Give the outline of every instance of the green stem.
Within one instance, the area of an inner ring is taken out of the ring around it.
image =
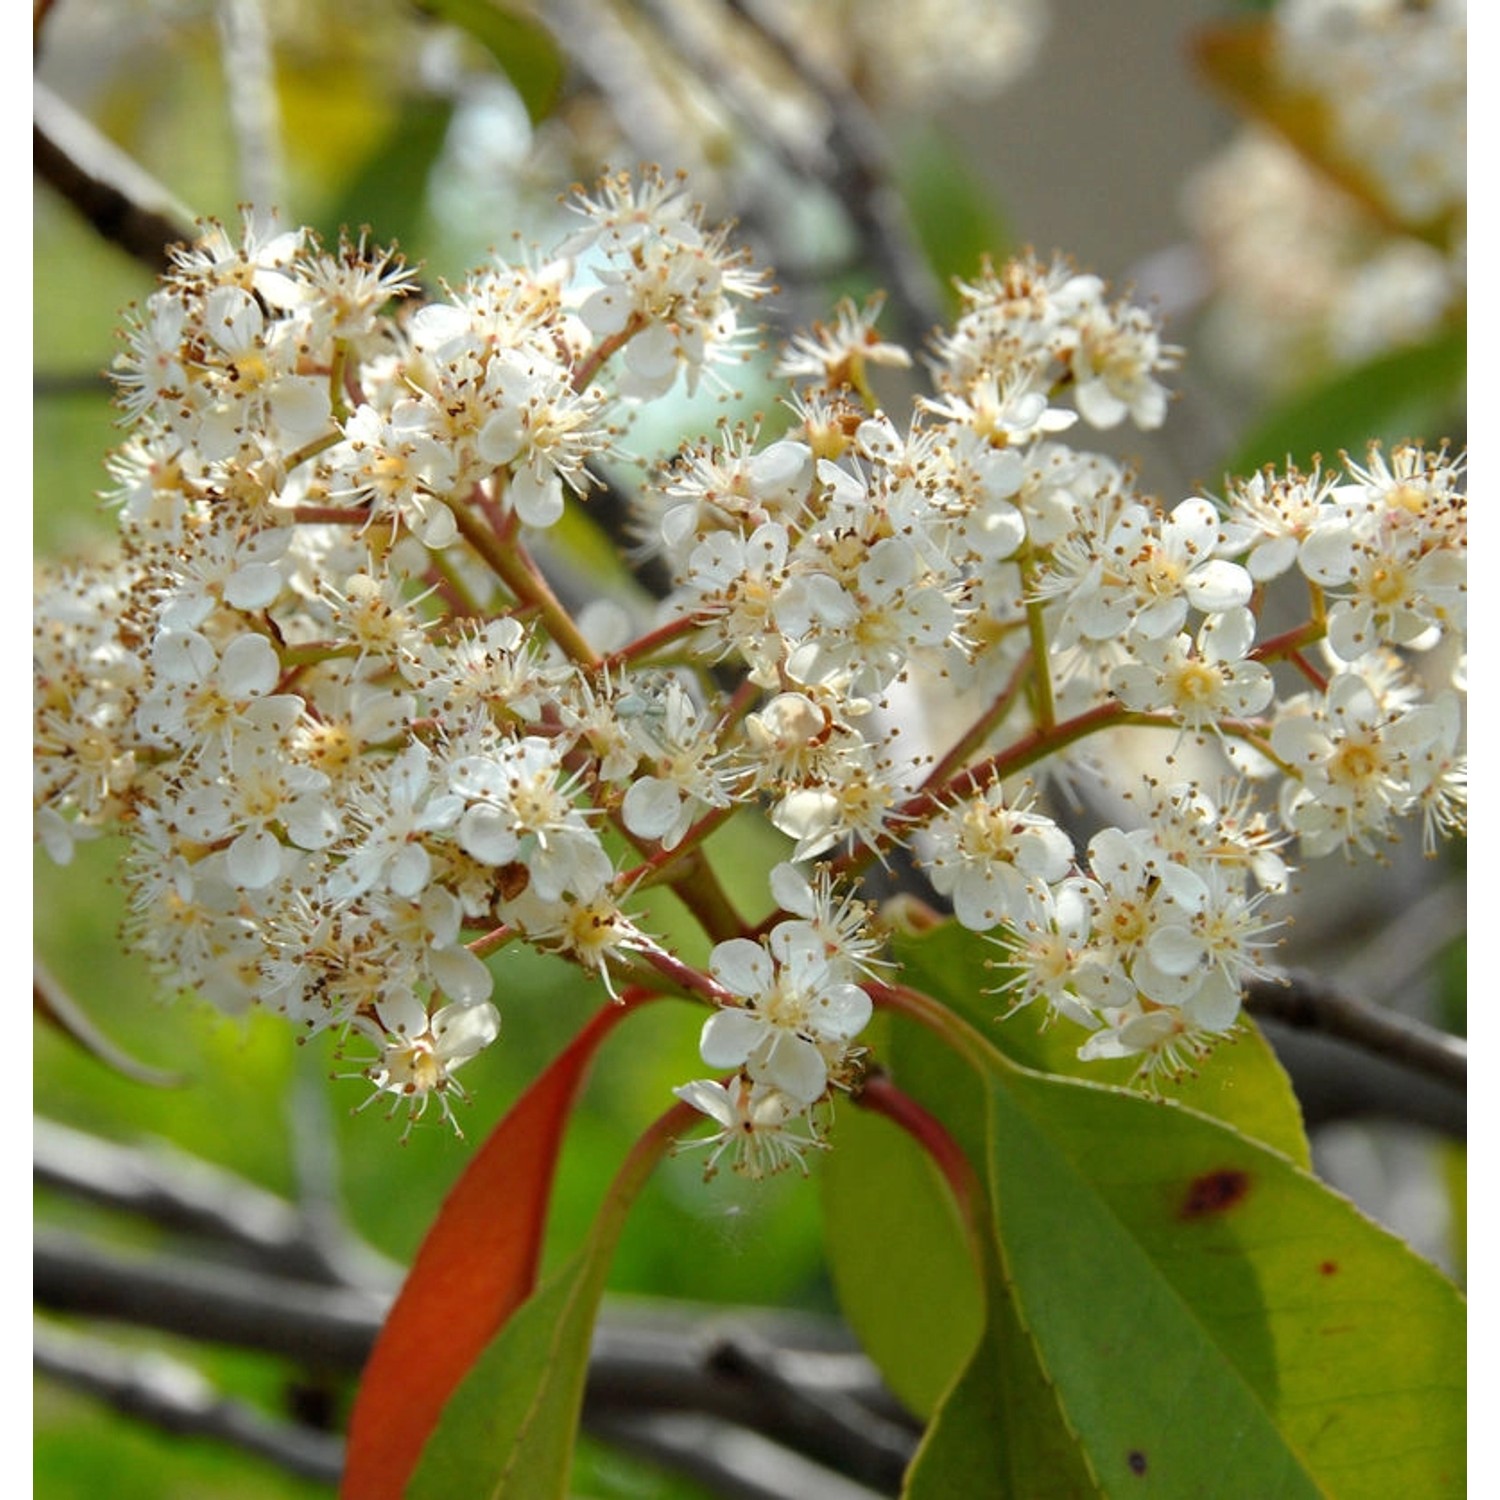
[[[600,665],[599,659],[553,592],[546,580],[517,541],[504,544],[459,500],[449,499],[447,503],[455,517],[460,533],[479,556],[497,575],[518,601],[535,609],[553,641],[574,661],[592,671]]]
[[[310,459],[334,446],[343,439],[343,430],[335,430],[312,440],[285,459],[285,469],[289,473]]]
[[[744,935],[747,926],[734,908],[700,845],[695,843],[678,869],[667,884],[693,915],[706,935],[715,943]]]
[[[358,656],[363,648],[356,641],[336,644],[326,642],[315,642],[281,648],[278,654],[283,671],[297,670],[327,661]]]
[[[345,382],[349,364],[350,347],[347,340],[340,339],[335,342],[333,358],[329,376],[331,409],[335,420],[342,425],[349,415],[349,410]]]
[[[1050,658],[1045,623],[1045,603],[1039,599],[1029,598],[1026,604],[1027,627],[1032,649],[1034,703],[1038,727],[1044,730],[1049,729],[1056,723],[1055,697],[1050,672]],[[1029,594],[1030,556],[1021,560],[1023,589]]]

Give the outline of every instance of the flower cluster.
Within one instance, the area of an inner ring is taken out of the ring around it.
[[[1189,181],[1185,208],[1215,285],[1203,336],[1230,371],[1277,390],[1288,390],[1320,368],[1367,360],[1403,345],[1419,343],[1460,322],[1466,293],[1466,4],[1461,0],[1412,5],[1391,0],[1279,0],[1264,23],[1268,84],[1292,130],[1284,136],[1270,120],[1250,126]]]
[[[1177,355],[1150,316],[1068,265],[1022,259],[963,285],[960,319],[926,351],[933,387],[900,423],[870,399],[866,367],[914,362],[874,333],[875,303],[793,341],[783,356],[788,416],[777,431],[729,428],[663,461],[634,497],[636,530],[671,581],[652,618],[631,623],[566,608],[531,547],[622,450],[627,412],[746,354],[745,308],[766,284],[673,181],[613,176],[577,203],[584,226],[549,255],[488,267],[418,306],[413,275],[385,252],[252,221],[238,241],[213,227],[132,321],[116,371],[132,432],[110,462],[124,545],[111,563],[42,570],[35,608],[36,833],[56,860],[105,828],[125,834],[131,936],[171,983],[235,1012],[255,1004],[375,1048],[362,1073],[391,1108],[452,1110],[458,1069],[500,1034],[489,958],[514,941],[564,956],[617,996],[627,985],[680,994],[710,1007],[699,1044],[709,1077],[678,1090],[716,1125],[710,1158],[756,1174],[799,1162],[823,1141],[821,1112],[865,1067],[860,1036],[884,988],[881,916],[856,893],[858,871],[902,848],[959,922],[1007,949],[1007,993],[1081,1023],[1083,1057],[1139,1055],[1146,1069],[1174,1068],[1235,1024],[1244,980],[1263,973],[1290,840],[1306,855],[1374,847],[1412,814],[1430,839],[1463,827],[1462,696],[1412,666],[1463,649],[1464,461],[1410,446],[1331,474],[1270,473],[1164,507],[1115,462],[1062,441],[1073,426],[1159,425]],[[1216,792],[1189,776],[1119,788],[1139,803],[1133,826],[1100,828],[1082,850],[1048,813],[1049,783],[1101,772],[1091,746],[1135,734],[1234,766],[1239,789]],[[719,886],[705,847],[740,805],[755,803],[788,841],[760,923],[743,921]],[[654,884],[672,887],[712,944],[702,968],[647,933],[631,899]],[[1259,604],[1300,575],[1312,606],[1306,626],[1260,639]]]

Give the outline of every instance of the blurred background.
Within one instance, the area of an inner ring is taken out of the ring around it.
[[[688,170],[712,217],[733,217],[780,282],[771,340],[900,275],[884,324],[909,343],[954,307],[949,281],[1022,247],[1065,254],[1167,312],[1169,337],[1189,351],[1166,427],[1115,441],[1164,501],[1221,489],[1227,471],[1410,436],[1464,440],[1462,51],[1409,68],[1458,111],[1459,187],[1407,206],[1320,171],[1234,104],[1259,55],[1242,41],[1269,7],[1206,0],[772,3],[447,0],[56,0],[36,6],[37,121],[62,155],[186,227],[200,214],[234,224],[241,203],[276,204],[285,222],[397,241],[432,286],[523,240],[550,244],[568,225],[558,200],[570,183],[645,160]],[[162,1087],[105,1064],[52,1025],[36,1026],[34,1099],[44,1171],[35,1210],[39,1244],[55,1270],[81,1245],[136,1263],[184,1254],[215,1263],[151,1208],[127,1212],[84,1185],[92,1140],[130,1147],[111,1170],[154,1170],[179,1183],[206,1163],[231,1201],[243,1182],[301,1207],[293,1239],[368,1252],[373,1283],[408,1260],[471,1149],[592,1007],[546,959],[507,951],[496,964],[508,1035],[467,1071],[466,1142],[439,1128],[416,1129],[405,1146],[340,1071],[325,1038],[297,1046],[280,1020],[220,1017],[189,997],[171,1001],[118,942],[117,848],[102,839],[60,870],[38,853],[34,889],[37,954],[108,1044],[169,1081]],[[150,293],[152,271],[39,176],[33,210],[35,552],[54,559],[110,545],[103,457],[118,435],[106,380],[120,308]],[[1294,1072],[1322,1171],[1427,1255],[1462,1274],[1463,1099],[1327,1043],[1273,1032]],[[633,1215],[611,1285],[615,1293],[834,1312],[819,1245],[816,1192],[796,1177],[704,1185],[691,1156],[663,1169]],[[1300,919],[1284,956],[1364,997],[1464,1032],[1463,849],[1428,862],[1413,836],[1378,870],[1340,863],[1304,874]],[[328,1488],[204,1438],[176,1438],[45,1378],[36,1390],[35,1490],[50,1497],[313,1496]],[[662,1006],[624,1027],[569,1139],[553,1232],[559,1246],[575,1241],[627,1142],[696,1065],[696,1025]],[[101,1333],[124,1354],[166,1354],[249,1406],[338,1428],[350,1377],[181,1337],[51,1317],[49,1330]],[[581,1495],[693,1497],[701,1490],[590,1443],[575,1482]],[[667,446],[771,400],[763,374],[751,369],[733,398],[707,393],[635,440]],[[662,902],[647,927],[669,933],[680,916]]]

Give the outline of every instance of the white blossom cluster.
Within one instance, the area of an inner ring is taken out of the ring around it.
[[[1014,1003],[1036,1000],[1087,1028],[1084,1057],[1138,1055],[1146,1072],[1177,1067],[1236,1022],[1244,980],[1263,972],[1288,840],[1308,855],[1377,847],[1408,814],[1433,838],[1463,827],[1462,689],[1425,685],[1410,663],[1464,636],[1464,463],[1410,446],[1329,475],[1271,474],[1164,508],[1113,461],[1062,442],[1072,425],[1160,424],[1177,355],[1148,315],[1062,262],[1017,261],[962,286],[962,315],[926,352],[934,386],[901,424],[869,397],[868,367],[913,363],[853,307],[786,347],[789,423],[774,435],[736,427],[675,454],[638,493],[637,527],[674,582],[640,635],[599,644],[560,601],[529,548],[620,451],[624,409],[700,379],[747,347],[743,309],[766,285],[672,181],[613,177],[578,202],[584,226],[548,257],[492,266],[417,306],[413,275],[382,251],[251,223],[240,242],[211,229],[133,320],[117,370],[131,433],[111,462],[124,545],[111,564],[43,570],[35,598],[35,796],[38,836],[57,861],[105,829],[125,835],[131,938],[171,982],[234,1012],[256,1004],[371,1045],[371,1097],[450,1115],[458,1068],[499,1035],[488,956],[514,940],[564,955],[606,986],[669,988],[708,1005],[700,1054],[716,1075],[678,1090],[716,1125],[710,1157],[759,1175],[822,1146],[820,1110],[862,1076],[864,1025],[891,985],[879,916],[855,892],[858,869],[905,846],[961,923],[1005,946]],[[1081,852],[1045,810],[1044,779],[1093,772],[1079,742],[1126,733],[1231,752],[1241,789],[1218,793],[1183,777],[1135,788],[1138,827],[1102,829]],[[735,915],[700,847],[744,803],[759,803],[789,848],[768,882],[773,914],[755,927]],[[700,969],[643,930],[631,894],[670,884],[713,942]],[[1297,574],[1312,603],[1306,627],[1261,640],[1257,610],[1268,588]],[[959,709],[969,727],[945,747],[894,707]]]
[[[1278,0],[1266,20],[1273,87],[1300,99],[1299,121],[1308,138],[1297,143],[1261,123],[1248,128],[1189,180],[1185,212],[1207,261],[1215,287],[1203,336],[1228,368],[1272,389],[1289,390],[1317,369],[1367,360],[1460,323],[1466,297],[1467,0],[1405,5],[1401,0]]]
[[[1329,112],[1336,149],[1374,177],[1380,193],[1405,222],[1419,223],[1463,207],[1466,200],[1466,106],[1467,0],[1282,0],[1273,13],[1277,63],[1287,77],[1317,92]]]

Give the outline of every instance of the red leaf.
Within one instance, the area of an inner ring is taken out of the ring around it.
[[[522,1096],[486,1140],[447,1197],[417,1255],[366,1364],[351,1417],[341,1497],[345,1500],[398,1500],[447,1399],[482,1350],[534,1289],[549,1199],[565,1124],[594,1052],[611,1029],[645,993],[599,1011]]]

